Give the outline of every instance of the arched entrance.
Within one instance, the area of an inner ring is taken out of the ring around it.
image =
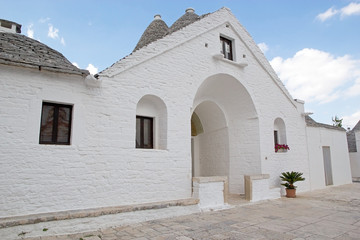
[[[222,176],[228,176],[229,172],[229,143],[227,123],[223,112],[217,104],[211,101],[204,101],[196,107],[192,115],[191,123],[192,141],[193,172],[193,177]]]
[[[226,74],[217,74],[208,78],[202,82],[197,91],[194,99],[192,113],[192,167],[193,176],[205,177],[210,176],[227,176],[229,180],[229,189],[230,193],[244,193],[244,175],[261,173],[260,141],[259,126],[257,112],[251,97],[247,90],[237,79],[230,75]]]

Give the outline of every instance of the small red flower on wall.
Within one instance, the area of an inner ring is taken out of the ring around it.
[[[275,144],[275,152],[278,152],[279,149],[290,150],[289,146],[285,144]]]

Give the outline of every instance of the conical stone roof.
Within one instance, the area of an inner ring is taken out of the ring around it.
[[[181,29],[202,18],[198,16],[192,8],[188,8],[187,10],[186,8],[185,14],[175,21],[170,28],[168,27],[166,23],[162,20],[160,15],[156,15],[155,14],[154,19],[146,29],[142,35],[139,41],[133,51],[134,52],[147,45],[157,40],[162,38],[168,34],[172,33]]]
[[[169,29],[166,23],[162,20],[160,15],[156,15],[155,14],[154,19],[146,29],[142,35],[134,50],[133,51],[139,50],[141,48],[163,37],[169,33]]]
[[[200,18],[195,12],[193,8],[188,8],[187,10],[186,8],[185,14],[176,21],[174,22],[170,28],[170,33],[172,33],[180,29],[185,27],[190,24],[200,19]]]
[[[28,37],[21,34],[16,33],[0,32],[0,64],[13,65],[25,67],[38,68],[39,70],[44,69],[51,71],[59,72],[82,75],[89,75],[89,72],[86,70],[82,70],[76,67],[67,59],[59,52],[38,41]]]

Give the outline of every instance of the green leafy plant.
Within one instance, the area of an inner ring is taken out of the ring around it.
[[[340,127],[342,127],[342,123],[343,119],[339,119],[336,115],[334,116],[336,117],[332,118],[333,124],[333,126]]]
[[[285,182],[285,183],[280,184],[284,186],[288,189],[294,189],[297,187],[293,185],[295,184],[294,183],[299,181],[303,181],[306,179],[302,177],[303,173],[297,172],[291,171],[293,172],[282,172],[280,178],[281,180]]]

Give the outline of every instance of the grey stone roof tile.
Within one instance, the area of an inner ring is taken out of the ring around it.
[[[89,75],[88,71],[77,68],[60,53],[53,49],[38,41],[23,35],[14,33],[0,32],[0,64],[20,66],[25,67],[36,68],[40,70],[45,70],[64,73],[80,75]]]
[[[355,132],[356,132],[360,131],[360,119],[358,122],[352,130],[347,132],[347,139],[349,152],[357,152],[356,139],[356,137]]]
[[[330,125],[321,123],[319,123],[314,120],[309,116],[305,116],[306,125],[310,127],[321,127],[325,128],[330,129],[341,131],[347,131],[344,128]]]
[[[133,51],[134,52],[151,43],[166,36],[167,35],[177,31],[189,25],[207,15],[207,14],[203,15],[199,17],[194,11],[192,8],[188,8],[187,10],[186,8],[185,14],[175,21],[170,28],[167,25],[161,18],[160,15],[155,15],[154,19],[146,29],[142,35],[139,41]]]
[[[181,29],[187,26],[200,19],[200,17],[195,13],[193,9],[189,8],[188,8],[183,16],[182,16],[172,24],[172,25],[169,32],[172,33]]]
[[[160,17],[160,15],[155,15],[155,18],[146,29],[142,35],[134,50],[132,51],[135,51],[159,39],[160,39],[169,33],[169,29],[167,25]]]

